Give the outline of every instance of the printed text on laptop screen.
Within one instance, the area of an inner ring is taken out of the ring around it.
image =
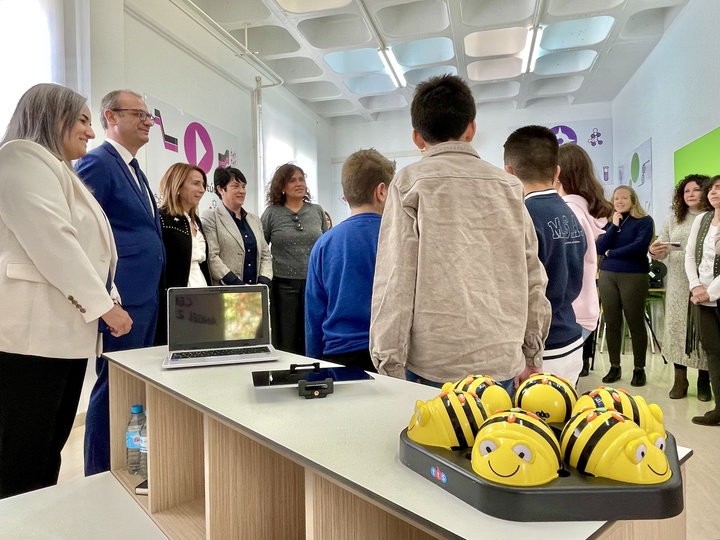
[[[259,291],[245,293],[229,293],[185,296],[181,295],[176,296],[170,315],[174,320],[170,322],[178,332],[178,341],[189,344],[243,340],[252,340],[263,338],[263,316],[262,295]]]

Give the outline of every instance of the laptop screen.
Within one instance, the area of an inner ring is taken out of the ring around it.
[[[265,285],[250,285],[248,286],[185,288],[169,288],[168,293],[168,342],[170,351],[182,351],[204,349],[212,349],[258,345],[266,345],[270,343],[270,333],[268,289]]]

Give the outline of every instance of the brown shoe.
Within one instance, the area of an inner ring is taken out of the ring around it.
[[[702,416],[697,416],[692,418],[692,422],[699,425],[713,426],[720,425],[720,407],[715,409],[707,412]]]
[[[686,374],[687,368],[679,368],[675,367],[675,377],[674,384],[672,388],[669,393],[669,397],[672,399],[680,399],[686,397],[689,385]]]

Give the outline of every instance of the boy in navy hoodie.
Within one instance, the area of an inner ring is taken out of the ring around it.
[[[560,174],[557,137],[548,128],[541,126],[527,126],[517,130],[511,134],[504,145],[505,170],[519,178],[524,186],[526,206],[534,223],[538,241],[538,256],[545,268],[548,279],[546,295],[552,306],[552,319],[543,357],[543,371],[555,374],[576,383],[582,368],[582,328],[576,321],[572,303],[578,296],[582,287],[583,263],[586,246],[585,235],[573,212],[554,189],[553,184]]]

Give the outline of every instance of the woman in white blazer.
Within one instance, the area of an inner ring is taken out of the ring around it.
[[[272,281],[272,257],[258,216],[247,212],[242,207],[245,199],[247,179],[239,169],[232,167],[216,169],[214,175],[215,191],[223,204],[205,211],[201,218],[209,249],[209,265],[213,284],[235,285],[260,283],[270,286]]]
[[[94,138],[90,112],[83,97],[68,88],[52,84],[40,84],[31,88],[20,99],[0,147],[0,327],[0,499],[56,484],[60,466],[60,453],[70,433],[77,408],[88,358],[100,352],[98,324],[101,319],[115,336],[129,332],[133,321],[120,306],[117,294],[111,293],[116,254],[111,228],[99,204],[73,171],[70,161],[85,156],[87,140]]]

